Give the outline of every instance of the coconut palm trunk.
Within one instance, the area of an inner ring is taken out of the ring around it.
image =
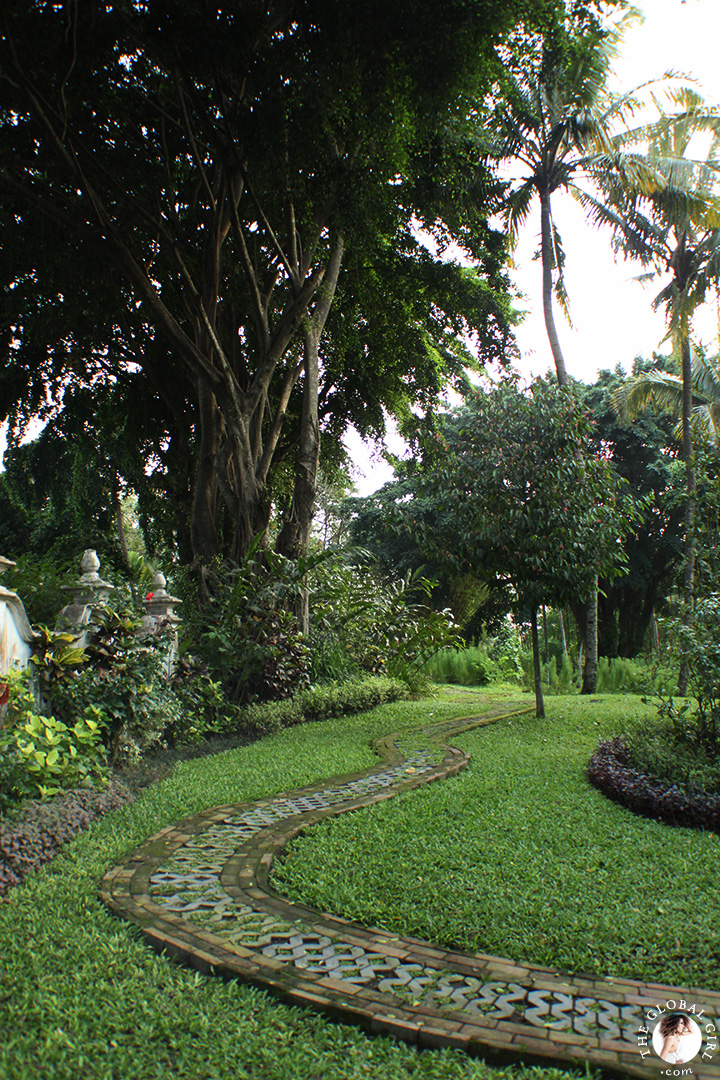
[[[568,386],[569,379],[555,324],[552,295],[553,289],[552,272],[556,262],[554,252],[550,195],[548,191],[543,191],[540,198],[541,210],[541,243],[543,312],[547,336],[555,365],[559,385]]]
[[[679,329],[682,361],[682,443],[686,482],[685,532],[684,551],[683,600],[683,625],[692,626],[694,606],[695,545],[695,520],[697,497],[696,475],[694,466],[691,421],[693,399],[692,382],[692,371],[689,329],[687,325],[687,317],[681,316]],[[678,693],[684,696],[687,692],[689,673],[687,662],[683,660],[678,679]]]

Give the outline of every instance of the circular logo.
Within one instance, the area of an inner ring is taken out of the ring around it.
[[[693,1060],[700,1051],[702,1043],[702,1033],[696,1021],[684,1012],[673,1012],[665,1015],[658,1021],[653,1030],[652,1039],[653,1050],[661,1060],[674,1064],[684,1064]]]

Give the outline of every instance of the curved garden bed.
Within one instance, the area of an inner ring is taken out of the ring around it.
[[[704,829],[720,833],[720,795],[708,792],[691,793],[670,782],[648,775],[632,767],[628,750],[620,736],[600,743],[590,759],[587,770],[589,781],[609,798],[642,816],[656,818],[673,825]]]

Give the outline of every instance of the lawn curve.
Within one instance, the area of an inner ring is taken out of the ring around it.
[[[270,866],[291,838],[325,817],[361,808],[459,772],[468,764],[469,755],[450,744],[451,737],[524,710],[505,703],[478,716],[440,722],[384,737],[373,745],[382,763],[371,769],[254,802],[212,807],[158,833],[106,874],[100,886],[100,897],[115,913],[136,923],[150,943],[204,973],[236,977],[277,993],[286,1000],[424,1047],[453,1046],[491,1059],[596,1066],[613,1075],[647,1076],[649,1064],[662,1065],[639,1030],[671,1001],[703,1008],[702,1025],[720,1027],[720,993],[569,973],[479,953],[469,954],[433,947],[432,943],[370,928],[294,903],[273,892],[269,885]],[[707,1034],[691,1071],[702,1080],[720,1080],[720,1058]]]

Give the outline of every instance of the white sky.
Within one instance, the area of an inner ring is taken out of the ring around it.
[[[664,313],[652,311],[652,300],[662,287],[657,281],[644,285],[632,279],[643,271],[639,266],[623,261],[615,262],[608,234],[587,224],[579,207],[570,197],[554,197],[553,214],[563,240],[566,257],[565,276],[573,328],[569,327],[560,311],[556,311],[556,321],[569,375],[592,383],[600,369],[613,369],[619,363],[629,371],[637,354],[650,358],[666,334]],[[670,71],[694,77],[708,105],[720,105],[720,0],[634,0],[646,18],[626,32],[616,64],[613,89],[623,92]],[[537,204],[516,248],[514,281],[526,298],[522,306],[528,313],[516,334],[521,353],[520,369],[529,376],[544,374],[554,367],[546,335],[541,304],[541,264],[532,258],[539,245],[539,208]],[[390,478],[393,472],[356,438],[348,443],[357,465],[356,481],[360,494],[368,494]],[[713,352],[717,351],[718,309],[713,302],[693,318],[696,334]],[[393,452],[401,453],[400,440],[391,440]]]

